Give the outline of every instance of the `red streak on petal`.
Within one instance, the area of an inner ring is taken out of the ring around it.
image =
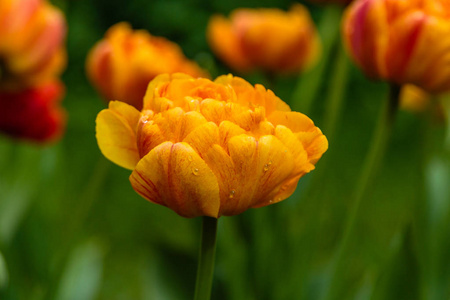
[[[403,74],[406,70],[409,62],[411,58],[416,45],[418,40],[426,18],[424,15],[421,15],[416,22],[414,27],[406,44],[405,43],[405,48],[402,52],[402,62],[399,67],[398,72],[403,75]]]

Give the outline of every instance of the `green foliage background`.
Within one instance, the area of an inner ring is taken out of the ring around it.
[[[46,147],[0,137],[0,299],[110,300],[115,299],[191,299],[193,294],[201,219],[184,219],[167,209],[147,202],[134,192],[128,181],[129,171],[112,164],[101,155],[95,140],[95,116],[105,105],[86,79],[84,65],[87,52],[110,26],[120,21],[128,21],[136,28],[148,29],[154,35],[167,37],[181,46],[186,55],[210,70],[214,76],[231,72],[213,56],[206,42],[205,30],[208,19],[213,13],[227,14],[237,7],[276,7],[288,9],[292,1],[146,0],[111,1],[59,0],[53,2],[67,15],[68,31],[67,43],[69,62],[63,78],[67,88],[64,104],[69,116],[66,134],[59,143]],[[387,95],[388,84],[368,80],[340,51],[339,41],[331,41],[338,24],[325,25],[324,18],[340,10],[306,4],[329,46],[317,67],[302,75],[276,78],[272,84],[275,93],[297,110],[309,110],[308,114],[330,139],[329,150],[312,173],[302,178],[295,194],[286,201],[264,208],[252,209],[236,217],[224,217],[219,220],[218,244],[212,299],[322,299],[330,282],[330,277],[365,156],[380,108]],[[445,121],[430,110],[419,115],[399,111],[388,150],[377,176],[363,202],[356,220],[356,229],[350,240],[350,250],[343,253],[346,271],[338,275],[338,285],[332,299],[450,299],[450,148],[445,142]],[[315,84],[319,88],[311,108],[302,102],[313,90]],[[254,83],[267,83],[261,73],[244,77]],[[343,101],[340,105],[330,107],[328,101],[335,96]],[[330,115],[336,117],[336,123],[328,124]]]

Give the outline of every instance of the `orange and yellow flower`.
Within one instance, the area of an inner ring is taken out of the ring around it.
[[[432,93],[439,93],[450,89],[450,2],[446,0],[357,0],[350,5],[345,13],[343,24],[343,36],[347,47],[352,57],[368,76],[375,79],[383,79],[400,85],[410,83]]]
[[[159,75],[149,85],[143,103],[143,110],[139,111],[126,103],[115,101],[109,102],[109,108],[100,112],[96,121],[96,136],[101,151],[109,159],[120,166],[133,170],[130,179],[132,186],[141,196],[154,203],[166,206],[185,217],[209,216],[217,218],[241,213],[249,208],[265,206],[285,199],[293,193],[300,177],[314,169],[314,165],[328,148],[327,139],[308,117],[298,112],[292,112],[287,104],[261,85],[253,86],[239,77],[221,76],[213,81],[177,73]]]
[[[164,38],[153,36],[144,30],[133,31],[128,23],[118,23],[110,28],[105,35],[105,38],[96,44],[89,54],[86,63],[87,73],[92,83],[98,90],[106,101],[113,100],[119,100],[135,106],[138,110],[142,108],[142,100],[149,82],[156,76],[163,73],[169,73],[182,72],[197,77],[208,77],[208,74],[195,63],[187,59],[177,45]]]
[[[210,46],[220,59],[224,61],[229,67],[239,72],[245,73],[255,70],[276,73],[292,73],[302,71],[316,60],[320,51],[320,41],[315,27],[307,10],[301,4],[295,4],[288,13],[278,9],[238,9],[232,12],[229,19],[217,15],[212,17],[208,25],[207,36]]]
[[[1,0],[0,6],[0,89],[11,91],[38,85],[53,80],[59,75],[66,63],[65,50],[63,45],[66,29],[64,18],[60,11],[47,2],[39,0]]]

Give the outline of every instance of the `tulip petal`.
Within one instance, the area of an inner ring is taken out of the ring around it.
[[[223,85],[231,85],[236,94],[236,102],[244,106],[262,106],[265,108],[267,115],[271,114],[274,110],[290,111],[290,107],[273,93],[271,90],[266,90],[262,85],[256,84],[254,88],[250,83],[239,77],[233,76],[230,74],[224,75],[218,77],[214,82]]]
[[[352,9],[346,10],[343,19],[348,21],[343,23],[343,30],[346,44],[357,63],[366,73],[370,78],[378,78],[386,74],[386,68],[384,60],[386,54],[386,50],[389,44],[389,31],[386,13],[384,6],[386,1],[375,1],[370,0],[354,2]]]
[[[208,152],[208,151],[213,145],[218,143],[219,139],[219,132],[218,128],[216,124],[212,122],[208,122],[198,127],[194,130],[188,135],[186,137],[183,141],[189,144],[193,148],[194,148],[199,155],[203,155],[203,154]]]
[[[302,143],[304,148],[308,154],[308,158],[311,163],[315,164],[322,155],[328,148],[328,142],[326,138],[322,133],[320,129],[315,126],[312,120],[307,117],[307,116],[297,112],[284,112],[276,111],[268,117],[268,120],[275,125],[282,125],[290,129]]]
[[[229,121],[223,121],[222,123],[221,121],[219,128],[220,144],[225,150],[228,154],[228,143],[231,138],[238,135],[244,134],[247,132],[246,131],[237,125]]]
[[[270,197],[267,198],[270,200],[263,201],[253,206],[253,208],[257,208],[262,207],[279,202],[286,199],[293,194],[297,187],[298,182],[300,178],[303,175],[298,175],[283,182],[280,186],[275,189],[274,190],[275,193],[271,193]]]
[[[420,86],[430,92],[441,92],[447,90],[450,86],[449,56],[450,50],[450,22],[418,13],[414,13],[398,21],[399,30],[406,31],[405,27],[411,31],[410,27],[421,27],[417,39],[414,50],[411,55],[405,74],[410,82]]]
[[[423,74],[425,68],[433,57],[429,55],[429,51],[423,51],[423,49],[418,49],[422,35],[426,34],[424,26],[426,23],[426,16],[421,12],[416,12],[405,16],[396,20],[390,27],[390,45],[387,49],[386,57],[387,77],[392,80],[397,81],[402,84],[404,80],[414,80],[413,77],[417,80],[417,76],[411,76],[413,71],[415,73]],[[429,40],[426,46],[429,50]],[[408,73],[408,67],[412,69]],[[402,52],[402,56],[398,54]],[[415,57],[419,56],[419,60]]]
[[[134,189],[142,196],[152,202],[166,206],[170,208],[183,217],[188,217],[205,216],[218,217],[220,204],[218,183],[214,174],[202,158],[186,143],[176,143],[166,142],[156,147],[140,160],[130,177],[130,181]]]
[[[176,80],[180,79],[189,80],[194,78],[186,74],[176,73],[172,74],[161,74],[155,77],[149,84],[146,91],[144,98],[144,106],[143,104],[144,109],[150,109],[156,112],[160,111],[165,110],[164,107],[161,107],[160,101],[166,97],[165,93],[169,84],[172,80]]]
[[[261,171],[254,197],[259,200],[251,206],[254,206],[267,201],[272,202],[274,201],[273,196],[274,192],[279,189],[280,184],[288,178],[292,176],[295,164],[293,155],[289,150],[277,137],[269,135],[271,136],[264,136],[259,139],[258,146],[258,160],[256,170],[261,170]]]
[[[271,200],[271,198],[276,192],[277,187],[290,176],[294,167],[294,160],[289,150],[274,136],[263,136],[258,140],[252,137],[245,135],[241,135],[231,138],[228,145],[231,159],[234,167],[234,175],[226,181],[233,183],[229,186],[233,189],[224,193],[230,196],[222,203],[221,214],[226,215],[232,215],[240,213],[249,208]],[[223,170],[214,169],[214,171],[220,173],[222,177],[230,176],[229,170]],[[226,167],[229,163],[223,165]]]
[[[108,108],[101,111],[98,115],[96,121],[96,136],[99,147],[104,156],[118,165],[131,170],[135,167],[140,158],[139,155],[136,140],[136,128],[141,114],[133,107],[120,101],[111,101]]]
[[[313,122],[310,118],[303,114],[298,112],[284,111],[275,111],[266,118],[275,126],[278,125],[282,125],[288,127],[293,133],[299,132],[303,132],[312,130],[315,127]]]
[[[308,153],[304,148],[302,143],[292,131],[288,128],[279,124],[275,129],[275,135],[289,150],[294,158],[294,162],[295,166],[292,174],[298,175],[299,174],[303,175],[314,169],[314,165],[309,162],[308,157]]]
[[[304,147],[308,154],[308,159],[312,164],[316,164],[318,160],[322,157],[323,153],[328,149],[328,141],[322,133],[318,127],[314,131],[310,132],[300,132],[295,134],[302,143]]]

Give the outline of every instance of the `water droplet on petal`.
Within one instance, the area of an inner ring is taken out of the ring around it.
[[[188,161],[192,162],[193,160],[192,156],[190,154],[188,157]]]
[[[192,174],[195,174],[193,175],[198,176],[199,174],[199,169],[197,168],[192,168]]]
[[[235,190],[231,190],[229,196],[230,199],[234,198],[235,192]]]
[[[265,172],[267,172],[268,171],[270,166],[272,165],[272,161],[269,161],[268,163],[264,165],[263,170]]]

